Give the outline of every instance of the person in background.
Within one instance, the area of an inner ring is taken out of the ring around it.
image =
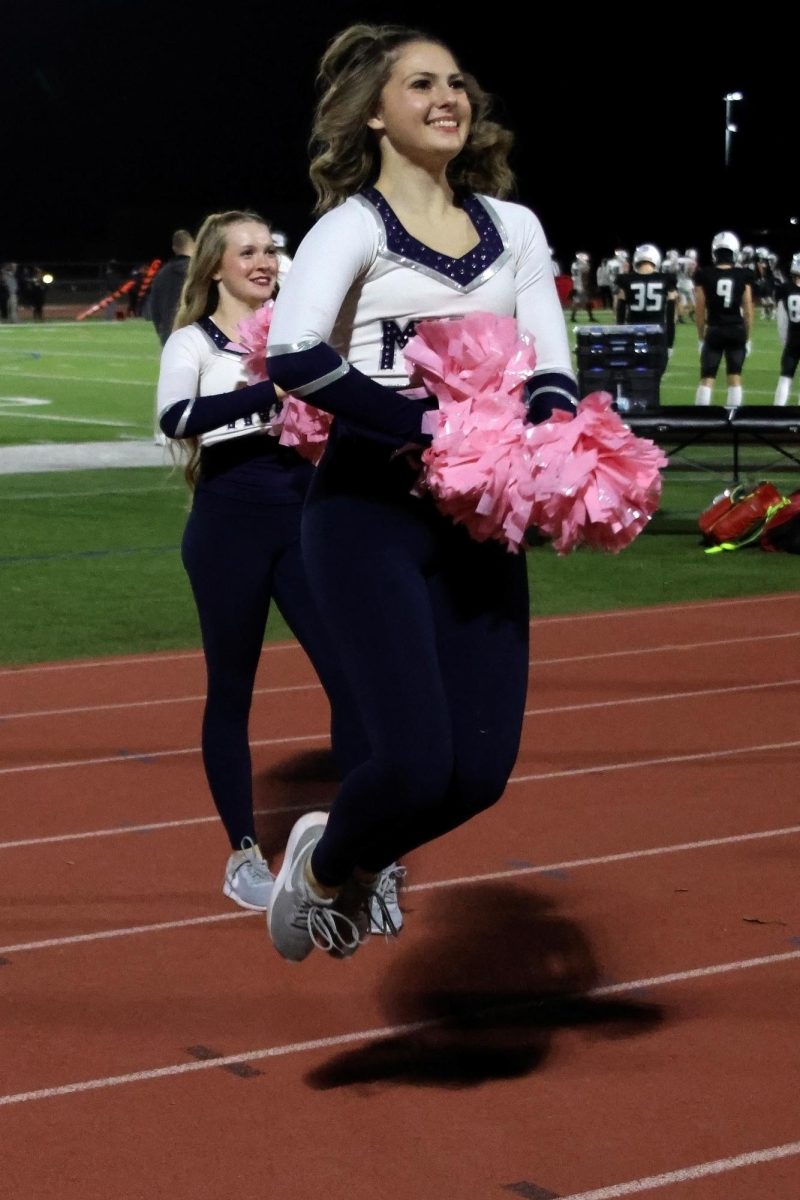
[[[601,261],[597,268],[595,278],[596,292],[602,309],[613,309],[613,294],[611,284],[612,277],[608,265],[608,258],[604,257]]]
[[[273,230],[273,237],[278,253],[278,287],[283,283],[292,263],[292,258],[288,250],[288,237],[283,231],[277,230]]]
[[[590,258],[589,253],[577,252],[571,265],[570,272],[572,281],[571,302],[571,322],[576,324],[578,309],[585,309],[590,321],[594,323],[596,319],[593,312]]]
[[[153,279],[148,295],[148,311],[161,345],[163,347],[172,331],[190,261],[194,248],[194,239],[189,231],[181,228],[173,232],[171,244],[173,255],[158,271]]]
[[[202,726],[202,756],[209,789],[231,845],[223,876],[223,893],[243,908],[265,910],[274,880],[258,844],[253,813],[252,772],[248,728],[254,685],[270,607],[273,599],[316,670],[331,705],[331,745],[341,771],[350,770],[368,754],[360,722],[328,630],[323,625],[304,570],[300,542],[300,514],[315,467],[270,433],[270,421],[278,400],[271,382],[248,383],[243,367],[245,351],[238,343],[238,322],[250,316],[276,293],[277,254],[267,222],[255,212],[235,210],[209,215],[202,224],[188,267],[174,329],[163,347],[158,383],[160,429],[181,448],[192,502],[182,541],[182,557],[197,607],[207,672],[207,689]]]
[[[677,268],[675,272],[677,284],[677,297],[676,310],[685,323],[692,323],[694,319],[694,277],[698,264],[698,255],[696,249],[688,248],[683,255],[677,257]],[[672,271],[666,265],[662,268],[666,271]]]
[[[435,401],[402,394],[410,382],[402,351],[418,320],[457,318],[480,312],[511,318],[535,340],[537,364],[529,386],[528,416],[544,420],[558,407],[574,415],[578,390],[545,232],[532,210],[506,199],[515,182],[507,160],[513,135],[490,117],[490,99],[440,40],[403,26],[355,24],[331,40],[321,60],[310,172],[320,217],[301,242],[275,306],[267,350],[268,372],[280,388],[335,416],[303,511],[303,551],[314,594],[339,649],[367,727],[371,756],[345,777],[329,813],[307,813],[293,827],[270,901],[267,926],[275,951],[290,962],[303,962],[315,947],[344,958],[361,946],[366,915],[383,890],[390,864],[468,821],[501,799],[518,753],[527,692],[530,616],[526,561],[497,541],[480,541],[438,510],[431,497],[411,494],[418,475],[417,450],[427,443],[421,424]]]
[[[2,300],[3,304],[2,317],[10,323],[16,323],[18,319],[19,293],[19,285],[17,275],[17,264],[13,262],[5,262],[0,268],[0,284],[2,288]]]
[[[191,233],[183,228],[173,232],[171,243],[173,255],[158,271],[152,281],[147,295],[147,311],[163,348],[172,331],[194,246],[194,239]],[[154,440],[156,444],[166,445],[166,439],[158,424],[158,406],[156,401],[156,417]]]
[[[44,278],[44,274],[40,266],[34,265],[29,270],[26,281],[27,298],[31,309],[33,320],[44,321],[44,306],[47,289],[47,284]]]
[[[716,234],[711,243],[712,265],[695,271],[695,319],[699,343],[701,379],[696,392],[695,403],[698,407],[711,405],[714,385],[723,356],[726,362],[727,380],[726,408],[736,408],[742,405],[742,369],[749,350],[753,317],[752,270],[735,265],[740,249],[739,238],[729,230]]]
[[[776,322],[782,346],[780,365],[780,373],[774,396],[774,406],[784,406],[788,404],[791,387],[800,359],[800,253],[794,253],[790,264],[788,280],[776,284]]]
[[[635,247],[632,258],[632,272],[620,274],[617,279],[616,308],[616,319],[618,324],[652,324],[660,326],[664,330],[663,358],[656,368],[660,377],[665,370],[674,344],[675,332],[675,304],[677,297],[676,276],[661,271],[662,259],[660,250],[653,244],[643,244]]]

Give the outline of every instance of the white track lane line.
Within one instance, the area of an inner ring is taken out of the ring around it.
[[[52,1087],[23,1092],[0,1095],[0,1106],[8,1106],[158,1079],[175,1077],[193,1072],[325,1049],[340,1048],[349,1044],[402,1035],[436,1027],[441,1021],[430,1020],[358,1031],[341,1035],[270,1047],[212,1059],[182,1063],[120,1075],[103,1077]],[[643,990],[684,981],[779,964],[800,958],[800,950],[730,962],[696,969],[594,988],[583,993],[588,999]],[[580,1200],[588,1200],[586,1194]]]
[[[800,1154],[800,1141],[748,1152],[732,1157],[714,1160],[623,1183],[614,1184],[589,1191],[562,1196],[559,1200],[616,1200],[676,1183],[690,1182],[710,1176],[724,1174],[744,1167],[773,1162]],[[759,1188],[759,1195],[767,1195]]]
[[[612,864],[712,848],[723,847],[781,837],[790,837],[800,834],[800,825],[718,837],[568,860],[552,863],[517,867],[491,872],[408,885],[402,890],[409,893],[431,891],[520,878]],[[0,946],[0,955],[46,949],[146,933],[154,933],[256,916],[263,917],[258,911],[237,911],[166,922],[160,922]]]
[[[800,678],[792,679],[691,690],[680,692],[662,693],[609,700],[525,710],[524,716],[556,714],[586,709],[612,707],[629,704],[642,704],[707,697],[800,685]],[[77,706],[60,709],[25,711],[0,714],[0,721],[30,719],[89,713],[154,707],[167,705],[204,702],[205,694],[196,694],[169,698],[107,704]],[[289,693],[312,690],[321,691],[321,683],[313,683],[280,687],[268,687],[255,689],[254,696]],[[600,659],[604,655],[587,656],[593,660]],[[548,660],[540,660],[533,665],[540,666]]]
[[[701,752],[649,758],[622,762],[598,763],[588,767],[545,772],[540,772],[510,777],[509,784],[567,778],[625,770],[646,769],[650,767],[705,761],[757,753],[766,753],[797,748],[800,744],[798,739],[717,749]],[[198,746],[158,751],[141,751],[124,755],[113,755],[77,760],[57,761],[0,769],[0,776],[24,774],[46,770],[56,770],[103,765],[145,764],[161,759],[201,754]],[[305,742],[327,742],[328,734],[310,734],[300,736],[271,739],[255,739],[250,742],[252,748],[276,745],[288,745]]]

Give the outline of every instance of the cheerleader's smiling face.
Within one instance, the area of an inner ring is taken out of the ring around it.
[[[221,299],[226,296],[246,304],[255,309],[271,298],[276,284],[278,263],[277,254],[269,228],[255,221],[242,221],[231,224],[226,231],[226,245],[217,270],[213,277],[218,284]]]
[[[471,107],[463,74],[449,51],[438,43],[412,42],[402,48],[395,62],[388,80],[382,91],[377,112],[367,123],[378,135],[384,157],[390,148],[399,155],[421,162],[434,158],[449,161],[461,151],[469,134],[471,119]]]

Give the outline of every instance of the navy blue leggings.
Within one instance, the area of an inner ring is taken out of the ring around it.
[[[321,620],[306,578],[300,547],[301,504],[254,505],[201,491],[196,492],[182,541],[182,559],[191,583],[199,617],[207,671],[207,694],[202,727],[203,761],[211,793],[233,848],[239,848],[244,837],[255,838],[252,792],[252,770],[248,726],[253,691],[270,604],[273,599],[318,674],[331,706],[331,736],[333,752],[343,773],[365,757],[367,749],[352,697],[329,635]]]
[[[438,513],[430,500],[410,497],[411,476],[404,464],[386,464],[386,451],[370,451],[360,442],[361,453],[349,454],[347,445],[329,446],[310,488],[303,516],[303,553],[312,590],[336,643],[366,727],[371,756],[346,776],[334,801],[325,832],[312,857],[312,870],[323,885],[337,886],[357,867],[375,873],[405,854],[456,827],[496,802],[502,796],[518,753],[528,681],[529,605],[525,556],[510,554],[499,542],[474,542],[462,528]]]

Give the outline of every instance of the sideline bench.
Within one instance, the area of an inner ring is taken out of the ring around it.
[[[790,408],[747,406],[729,410],[720,406],[669,405],[647,410],[621,413],[622,418],[635,434],[649,438],[662,448],[669,459],[680,459],[685,449],[699,444],[729,446],[732,452],[732,481],[738,483],[741,469],[741,449],[748,445],[766,446],[791,462],[794,468],[800,468],[800,456],[786,447],[800,447],[800,407]],[[728,467],[717,462],[700,462],[683,459],[687,466],[727,473]]]

